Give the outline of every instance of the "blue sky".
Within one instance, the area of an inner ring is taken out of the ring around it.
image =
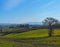
[[[60,0],[0,0],[0,23],[21,23],[34,22],[40,22],[47,17],[53,17],[59,20],[60,20]]]

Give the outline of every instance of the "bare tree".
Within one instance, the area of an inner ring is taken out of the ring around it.
[[[44,24],[48,26],[49,30],[49,34],[48,32],[49,37],[51,37],[53,33],[53,30],[52,25],[59,23],[58,22],[58,20],[54,18],[53,18],[49,17],[51,18],[46,18],[43,22]]]

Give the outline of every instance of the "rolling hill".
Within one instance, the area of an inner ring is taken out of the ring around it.
[[[4,36],[0,36],[0,46],[3,47],[60,47],[60,29],[56,29],[55,28],[54,33],[52,37],[48,37],[48,30],[46,29],[41,29],[37,30],[34,30],[26,32],[15,34],[9,34]]]

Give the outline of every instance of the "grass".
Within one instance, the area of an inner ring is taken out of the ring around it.
[[[54,35],[60,35],[60,29],[55,29],[54,31]]]
[[[2,32],[6,32],[9,31],[7,32],[15,31],[23,29],[24,28],[4,28],[3,27]]]
[[[3,37],[10,38],[32,38],[41,37],[48,36],[48,32],[47,29],[42,29],[44,30],[38,29],[40,30],[34,30],[22,33],[14,34],[10,34]]]
[[[32,45],[25,43],[14,42],[10,41],[12,42],[8,41],[1,41],[0,43],[0,47],[21,47],[25,46],[28,47]]]
[[[48,37],[48,30],[46,29],[41,29],[37,30],[33,30],[28,32],[19,33],[17,34],[9,34],[4,36],[0,36],[0,47],[60,47],[60,29],[56,29],[55,28],[54,33],[52,37]]]

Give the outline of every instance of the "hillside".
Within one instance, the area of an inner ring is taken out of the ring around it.
[[[4,36],[0,36],[0,46],[3,47],[60,47],[60,29],[56,29],[55,28],[53,37],[48,37],[48,30],[46,29],[40,29],[38,30],[34,30],[27,32],[20,33],[16,34],[9,34]]]
[[[38,30],[34,30],[26,32],[14,34],[9,34],[4,36],[4,37],[11,38],[32,38],[39,37],[43,37],[48,36],[48,32],[47,29],[41,29],[43,30],[40,29]]]
[[[26,32],[20,33],[14,33],[3,36],[3,37],[12,38],[31,38],[40,37],[44,37],[48,36],[48,29],[40,29],[38,30],[34,30]],[[53,36],[60,35],[60,29],[55,29],[53,33]]]

